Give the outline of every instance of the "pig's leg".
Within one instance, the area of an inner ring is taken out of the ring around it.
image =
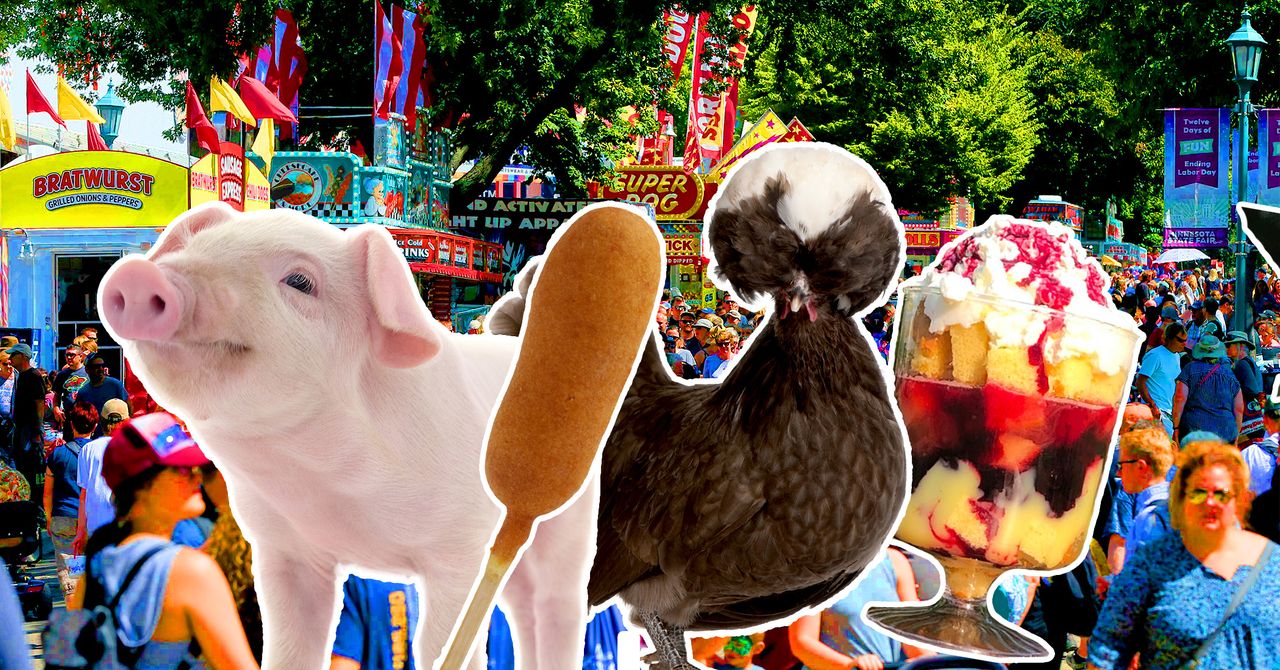
[[[335,560],[322,556],[300,541],[279,544],[273,543],[255,547],[253,556],[264,629],[263,669],[268,670],[279,668],[318,670],[328,667],[336,622],[339,590]]]
[[[516,656],[520,659],[516,670],[535,670],[539,668],[537,652],[537,614],[534,606],[535,588],[530,571],[519,567],[525,563],[521,561],[504,587],[502,592],[504,612],[510,625],[515,633]]]
[[[537,642],[537,670],[552,670],[582,667],[585,633],[588,616],[586,589],[595,549],[595,530],[598,496],[598,480],[593,476],[581,497],[557,516],[539,524],[533,544],[522,559],[518,569],[526,571],[534,587],[534,601]]]
[[[426,605],[422,614],[417,639],[422,642],[418,647],[421,660],[418,666],[422,668],[434,668],[437,660],[443,656],[446,645],[456,623],[460,619],[473,585],[482,568],[481,561],[460,560],[450,561],[445,560],[429,566],[425,565],[420,568],[420,573],[425,575],[424,584],[425,597],[420,600]],[[486,622],[476,640],[468,667],[472,670],[484,670],[486,665],[485,644],[488,627]]]

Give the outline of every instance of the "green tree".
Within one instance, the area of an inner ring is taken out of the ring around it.
[[[1036,64],[1029,71],[1030,90],[1036,102],[1036,116],[1041,125],[1040,142],[1021,179],[1009,192],[1015,210],[1039,194],[1057,194],[1084,207],[1091,215],[1104,216],[1105,201],[1114,194],[1131,195],[1138,180],[1148,175],[1135,154],[1117,152],[1116,136],[1122,111],[1113,82],[1094,61],[1095,54],[1071,47],[1059,33],[1045,26],[1031,35],[1020,57]]]
[[[933,0],[883,0],[813,17],[801,25],[768,24],[763,48],[743,86],[744,112],[752,118],[771,108],[784,117],[797,115],[819,139],[846,146],[876,167],[894,194],[896,205],[929,212],[944,206],[949,194],[967,194],[981,206],[1000,208],[1009,202],[1006,194],[1028,164],[1038,140],[1039,127],[1026,73],[1032,64],[1018,59],[1027,37],[1012,17],[977,6]]]

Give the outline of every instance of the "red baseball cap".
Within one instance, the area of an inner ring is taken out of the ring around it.
[[[175,417],[167,413],[160,412],[136,417],[121,424],[114,432],[105,450],[102,474],[109,487],[113,489],[128,479],[141,473],[154,466],[191,467],[209,464],[209,460]]]

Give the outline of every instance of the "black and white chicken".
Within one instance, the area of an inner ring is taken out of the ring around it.
[[[718,383],[677,381],[670,372],[657,338],[646,350],[603,453],[597,551],[588,589],[592,606],[620,595],[658,648],[652,669],[690,669],[684,631],[741,630],[773,622],[837,598],[876,556],[895,529],[907,493],[909,471],[905,437],[889,390],[887,370],[855,314],[882,300],[902,267],[905,241],[886,187],[865,163],[831,144],[797,143],[768,147],[748,159],[730,175],[709,211],[707,237],[721,276],[748,305],[766,301],[774,309]],[[527,269],[514,292],[494,306],[489,332],[516,334],[532,269]]]

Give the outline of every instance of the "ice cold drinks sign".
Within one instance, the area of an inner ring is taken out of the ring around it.
[[[1175,136],[1176,142],[1174,187],[1180,187],[1192,184],[1202,184],[1214,188],[1218,187],[1221,169],[1218,159],[1218,145],[1223,140],[1220,136],[1219,111],[1215,109],[1200,110],[1181,110],[1176,113]]]

